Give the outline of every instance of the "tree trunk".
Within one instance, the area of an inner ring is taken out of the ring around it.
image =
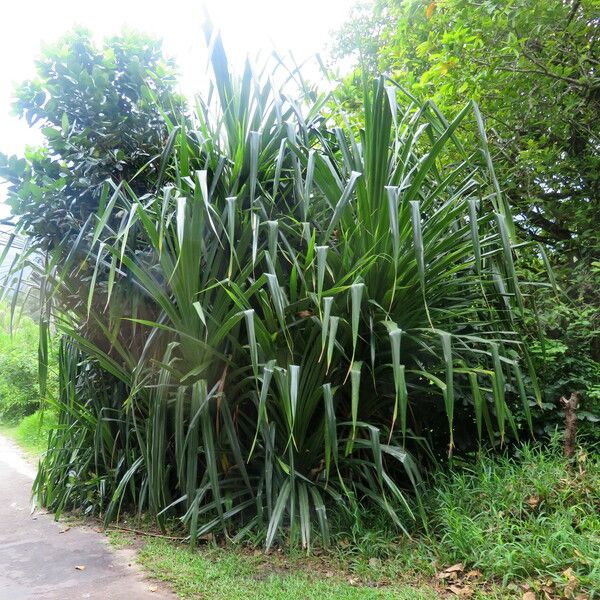
[[[564,396],[560,398],[560,402],[564,408],[565,412],[565,426],[564,449],[564,453],[567,458],[572,459],[575,454],[577,423],[577,416],[576,411],[578,407],[580,396],[580,392],[573,392],[568,400]]]

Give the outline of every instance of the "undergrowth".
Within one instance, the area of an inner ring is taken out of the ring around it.
[[[26,317],[22,318],[11,331],[9,324],[9,309],[0,303],[0,421],[6,424],[15,425],[24,417],[36,411],[40,405],[40,398],[37,382],[37,337],[38,333],[36,325],[32,320]]]
[[[322,567],[319,560],[304,559],[303,564],[284,556],[265,555],[259,551],[253,553],[215,548],[196,551],[184,546],[175,546],[167,541],[154,539],[148,542],[141,551],[139,557],[141,563],[152,576],[170,582],[180,598],[199,598],[226,600],[246,600],[267,598],[271,600],[286,600],[293,598],[328,600],[380,599],[385,600],[433,600],[437,597],[434,591],[426,586],[379,586],[374,581],[366,585],[355,578],[346,576],[342,571]]]
[[[443,563],[463,562],[505,582],[527,578],[550,579],[558,586],[575,585],[589,591],[600,590],[600,461],[596,452],[580,451],[577,464],[571,467],[561,455],[557,445],[553,444],[548,452],[525,444],[514,458],[492,458],[484,455],[472,467],[436,477],[432,485],[428,510],[431,521],[430,539],[435,542],[436,554]]]
[[[521,598],[527,590],[539,597],[593,599],[600,585],[600,459],[592,450],[579,452],[576,463],[569,465],[562,456],[557,440],[545,448],[525,444],[510,457],[478,456],[476,464],[458,467],[432,477],[423,492],[428,527],[401,536],[389,526],[383,515],[363,510],[351,515],[336,514],[331,524],[333,549],[327,552],[317,547],[309,557],[299,549],[277,550],[266,554],[251,544],[224,547],[219,537],[210,537],[200,549],[191,549],[185,544],[154,538],[144,545],[139,560],[152,575],[170,582],[184,599],[200,592],[207,598],[301,597],[348,598],[433,598],[456,594],[476,598]],[[123,535],[112,533],[115,542],[123,543]]]
[[[413,532],[412,538],[399,537],[389,528],[381,527],[377,515],[364,514],[349,528],[338,530],[336,545],[341,558],[353,573],[368,578],[376,571],[380,577],[395,580],[400,576],[442,575],[446,567],[460,563],[461,567],[452,578],[464,584],[463,576],[469,572],[486,581],[493,581],[505,587],[528,583],[536,591],[568,597],[577,591],[592,593],[600,588],[600,460],[597,452],[580,450],[576,464],[570,465],[562,455],[558,441],[554,441],[546,448],[523,444],[511,458],[481,454],[473,464],[434,475],[423,491],[427,521],[427,529]]]

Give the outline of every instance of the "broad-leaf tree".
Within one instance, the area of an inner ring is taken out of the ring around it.
[[[158,173],[158,158],[166,140],[168,116],[181,105],[181,99],[176,95],[174,66],[163,58],[160,42],[134,33],[106,40],[102,47],[96,48],[86,31],[77,31],[49,48],[37,63],[37,78],[23,83],[16,89],[15,112],[32,126],[40,128],[44,141],[41,147],[29,149],[22,158],[0,155],[0,175],[10,182],[8,201],[14,213],[24,217],[20,224],[26,233],[33,235],[40,248],[52,249],[68,237],[76,236],[86,219],[100,207],[104,183],[127,181],[140,195],[152,188]]]
[[[596,0],[480,0],[377,0],[372,7],[363,7],[338,36],[338,53],[355,53],[366,70],[384,70],[417,96],[432,99],[445,113],[455,114],[468,98],[476,99],[485,118],[499,181],[519,215],[516,221],[529,238],[544,242],[577,259],[589,258],[599,247],[597,222],[600,218],[600,132],[598,116],[600,112],[600,3]]]

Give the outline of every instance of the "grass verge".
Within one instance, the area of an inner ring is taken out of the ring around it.
[[[250,600],[259,599],[288,600],[293,597],[314,600],[338,599],[343,600],[365,599],[432,600],[438,597],[434,590],[427,586],[384,585],[376,581],[364,582],[335,568],[332,564],[317,557],[303,559],[280,555],[230,549],[213,548],[194,551],[186,546],[174,546],[170,542],[158,539],[147,542],[139,554],[139,561],[152,577],[170,582],[181,598],[202,598],[208,600]]]
[[[543,450],[525,445],[511,458],[482,455],[472,465],[435,476],[424,493],[430,529],[409,539],[384,528],[385,519],[362,511],[331,524],[336,532],[334,550],[307,557],[294,551],[265,553],[243,547],[220,548],[213,542],[196,550],[162,538],[133,538],[131,534],[110,532],[111,543],[117,546],[137,546],[139,562],[151,576],[169,583],[181,598],[237,600],[305,598],[310,599],[373,599],[426,600],[449,597],[490,598],[521,598],[530,591],[538,599],[566,598],[580,600],[599,598],[600,582],[600,456],[596,453],[580,451],[575,464],[566,463],[557,444]],[[0,430],[35,457],[45,450],[48,433],[57,420],[51,411],[37,412],[13,426],[0,426]]]
[[[600,577],[600,457],[580,451],[576,465],[566,463],[557,445],[545,450],[523,446],[513,458],[480,456],[475,465],[434,477],[425,493],[430,532],[416,534],[411,541],[379,526],[377,515],[356,514],[350,523],[336,522],[335,549],[307,557],[295,551],[265,553],[242,547],[219,548],[214,541],[195,550],[186,545],[159,538],[136,538],[139,561],[151,576],[169,582],[181,598],[236,600],[310,598],[430,600],[437,598],[485,598],[490,599],[529,598],[590,600],[599,597]],[[133,544],[130,534],[110,533],[113,544]]]
[[[45,411],[38,411],[30,415],[25,417],[17,425],[0,424],[0,431],[8,437],[12,439],[28,453],[34,456],[39,456],[46,450],[49,431],[57,424],[56,415],[51,411],[47,410]]]
[[[439,476],[434,481],[429,509],[432,522],[431,540],[435,542],[436,553],[440,561],[446,563],[461,562],[507,584],[512,581],[530,581],[534,589],[541,597],[579,598],[600,597],[600,455],[596,452],[580,451],[575,464],[569,464],[562,456],[559,448],[555,444],[551,449],[544,451],[524,445],[513,459],[483,457],[471,468]]]

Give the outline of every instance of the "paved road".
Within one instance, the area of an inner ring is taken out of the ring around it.
[[[35,470],[13,443],[0,435],[0,600],[71,600],[87,598],[97,600],[142,600],[175,599],[174,595],[159,584],[145,580],[136,567],[131,552],[111,550],[104,535],[90,528],[74,527],[62,533],[66,526],[56,523],[51,515],[31,511],[30,490]],[[74,567],[82,565],[86,568],[80,571]]]

